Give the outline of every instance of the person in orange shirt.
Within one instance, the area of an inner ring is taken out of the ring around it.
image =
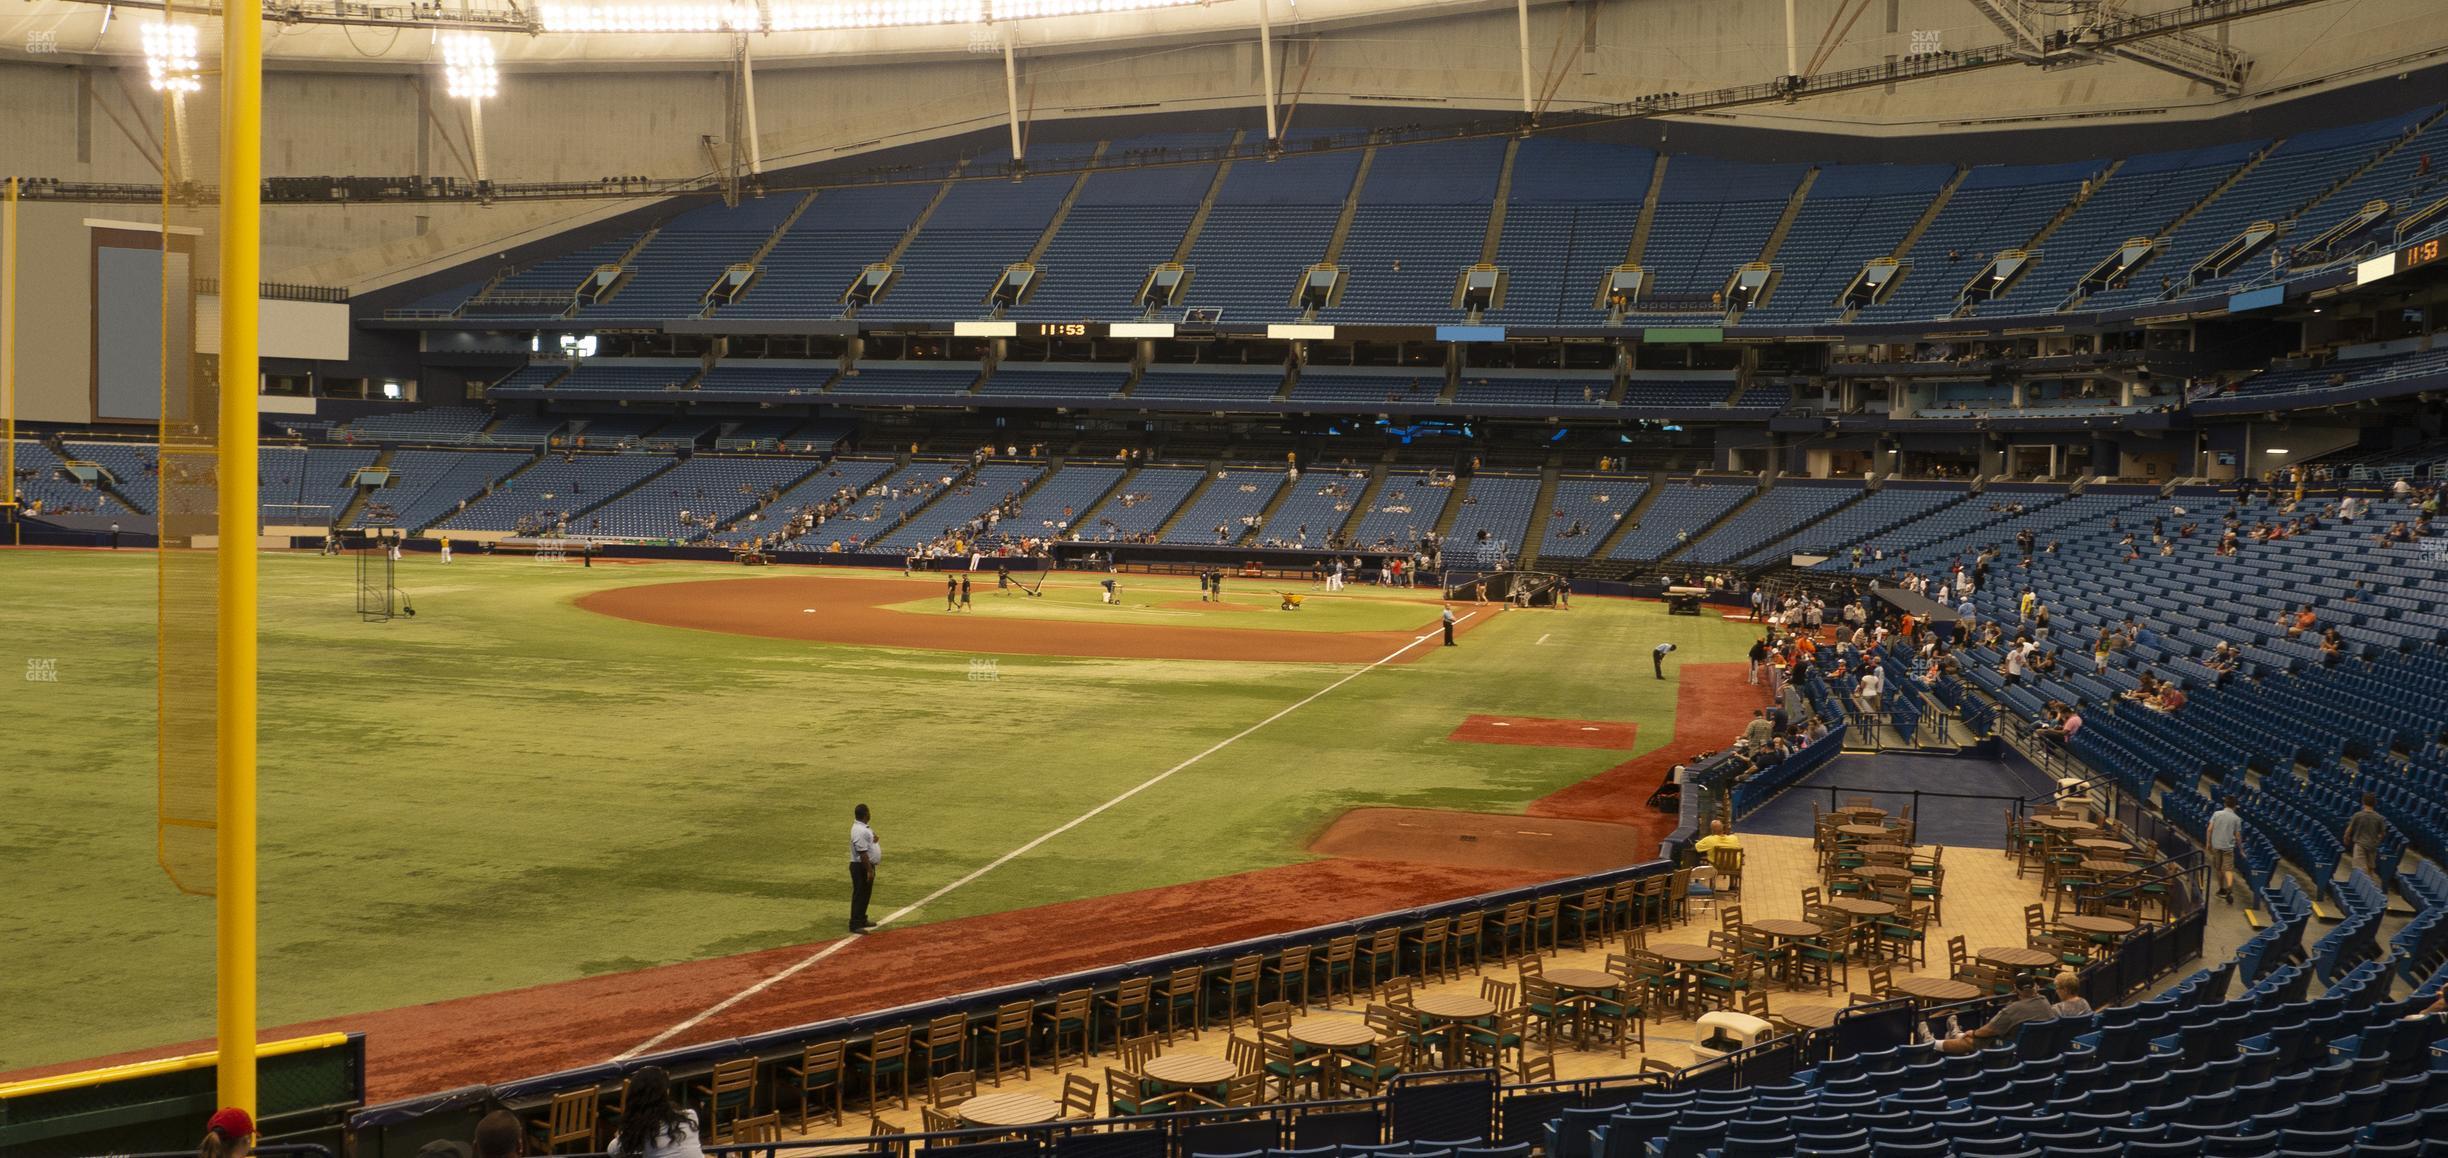
[[[2287,628],[2288,638],[2296,638],[2311,630],[2317,623],[2316,615],[2307,603],[2300,608]]]

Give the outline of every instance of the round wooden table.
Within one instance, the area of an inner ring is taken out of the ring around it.
[[[1882,856],[1909,857],[1912,850],[1909,845],[1881,843],[1860,845],[1855,851],[1870,857]]]
[[[1601,970],[1577,969],[1550,969],[1543,973],[1544,979],[1563,989],[1591,993],[1603,993],[1615,991],[1628,984],[1623,978]]]
[[[2080,838],[2070,842],[2076,847],[2089,852],[2102,852],[2125,853],[2133,851],[2134,845],[2124,841],[2105,838]]]
[[[2030,970],[2059,964],[2058,956],[2048,951],[2024,947],[2001,946],[1980,949],[1975,957],[1982,962],[2018,970]]]
[[[1877,865],[1866,865],[1852,870],[1857,875],[1867,880],[1882,881],[1899,881],[1912,879],[1914,875],[1909,868]]]
[[[1001,1092],[977,1096],[955,1107],[954,1112],[961,1121],[972,1125],[986,1127],[1016,1127],[1054,1121],[1060,1114],[1060,1105],[1054,1101],[1039,1095],[1017,1092]]]
[[[1238,1075],[1237,1068],[1221,1057],[1186,1054],[1155,1057],[1144,1064],[1143,1073],[1145,1077],[1174,1087],[1195,1088],[1222,1085]]]
[[[1789,919],[1767,919],[1748,923],[1752,929],[1780,939],[1802,938],[1822,936],[1828,931],[1822,926],[1808,921]]]
[[[2091,915],[2075,915],[2058,918],[2055,923],[2062,928],[2082,933],[2109,936],[2121,936],[2133,932],[2136,926],[2133,921],[2120,918]]]
[[[1839,825],[1837,831],[1843,835],[1867,838],[1890,836],[1890,830],[1879,824],[1861,824],[1855,823]]]
[[[1887,815],[1886,810],[1877,807],[1864,805],[1853,805],[1830,810],[1834,813],[1855,817],[1883,818]]]
[[[1894,913],[1894,907],[1891,903],[1864,898],[1839,896],[1828,898],[1824,903],[1825,907],[1837,910],[1858,918],[1888,916]]]
[[[1932,976],[1908,976],[1892,980],[1891,987],[1894,991],[1913,997],[1933,1001],[1960,1001],[1980,996],[1980,989],[1968,983]]]
[[[1497,1011],[1493,1003],[1483,998],[1467,994],[1427,994],[1414,997],[1412,1007],[1424,1017],[1452,1021],[1469,1021],[1494,1016]]]
[[[1806,1004],[1788,1004],[1771,1016],[1801,1028],[1817,1030],[1831,1027],[1841,1010],[1833,1005]]]
[[[1718,951],[1702,945],[1668,942],[1652,944],[1647,947],[1648,951],[1669,962],[1685,966],[1717,963],[1721,957]]]
[[[2139,866],[2120,860],[2101,860],[2087,859],[2080,862],[2078,867],[2090,872],[2105,875],[2119,875],[2135,871]]]
[[[1364,1021],[1323,1018],[1312,1018],[1294,1027],[1289,1035],[1297,1044],[1330,1051],[1372,1046],[1376,1040],[1374,1032]]]
[[[2070,832],[2088,832],[2097,830],[2098,825],[2092,822],[2069,817],[2050,816],[2037,818],[2032,822],[2039,826],[2063,833]]]

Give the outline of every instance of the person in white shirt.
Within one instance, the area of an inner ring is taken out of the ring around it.
[[[1863,709],[1875,727],[1880,711],[1880,697],[1883,690],[1883,680],[1876,667],[1865,671],[1856,685],[1855,694]]]
[[[703,1158],[700,1127],[694,1110],[681,1107],[674,1099],[668,1072],[659,1067],[647,1066],[631,1074],[619,1127],[609,1147],[609,1153],[634,1158]]]
[[[2058,999],[2051,1007],[2057,1018],[2089,1017],[2095,1010],[2081,994],[2079,973],[2069,968],[2059,972],[2053,982]]]
[[[2019,683],[2024,670],[2024,653],[2020,646],[2010,646],[2005,652],[2003,664],[2004,681],[2009,684]]]
[[[854,807],[854,821],[850,831],[850,873],[852,888],[850,932],[861,935],[876,926],[867,913],[876,871],[881,859],[880,843],[869,824],[870,814],[868,806],[862,803]]]

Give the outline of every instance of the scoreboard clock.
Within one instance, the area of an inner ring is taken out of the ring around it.
[[[1018,326],[1019,336],[1053,338],[1083,338],[1092,336],[1097,327],[1085,322],[1063,322],[1059,323],[1024,323]]]
[[[2397,272],[2402,273],[2439,261],[2448,251],[2443,249],[2443,240],[2439,238],[2432,239],[2405,247],[2398,252]]]

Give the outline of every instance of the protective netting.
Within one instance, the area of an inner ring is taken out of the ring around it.
[[[146,34],[148,79],[160,101],[160,154],[165,180],[160,215],[160,446],[155,493],[160,550],[157,556],[157,852],[161,865],[181,892],[213,894],[217,816],[218,551],[254,549],[252,525],[224,528],[220,524],[218,310],[214,272],[218,266],[219,25],[209,14],[173,4]]]

